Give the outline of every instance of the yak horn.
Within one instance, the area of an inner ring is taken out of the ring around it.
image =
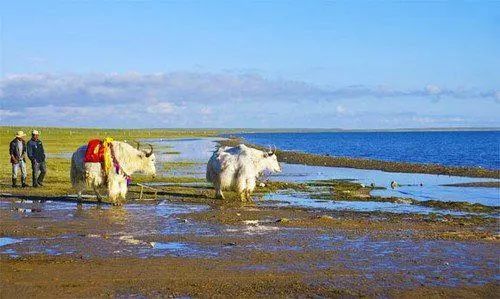
[[[271,147],[270,145],[269,148],[268,154],[270,155],[274,155],[276,152],[276,146],[274,145]]]
[[[140,147],[140,143],[138,141],[134,140],[132,141],[137,144],[136,148],[138,151]]]
[[[148,143],[147,145],[150,147],[150,151],[148,152],[144,151],[146,156],[146,157],[150,157],[153,153],[153,147],[152,145]]]
[[[270,157],[271,155],[275,154],[276,150],[276,148],[277,147],[273,146],[274,147],[274,151],[273,148],[269,145],[268,147],[269,149],[267,153]]]

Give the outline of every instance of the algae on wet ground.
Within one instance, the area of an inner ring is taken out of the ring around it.
[[[308,185],[304,183],[294,183],[288,182],[272,181],[268,181],[266,182],[262,182],[263,186],[260,186],[261,183],[257,183],[258,185],[254,193],[263,194],[279,191],[277,190],[287,190],[300,191],[304,191],[308,190]]]
[[[171,171],[176,170],[183,169],[195,166],[196,165],[200,165],[203,163],[200,163],[192,161],[171,161],[163,163],[163,170],[167,171]]]
[[[332,200],[361,200],[363,201],[370,200],[371,197],[370,192],[373,188],[369,188],[362,185],[351,180],[333,179],[331,180],[321,180],[313,181],[308,183],[312,190],[311,197],[315,199]]]

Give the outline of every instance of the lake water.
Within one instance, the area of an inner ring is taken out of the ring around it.
[[[450,131],[448,132],[326,132],[304,133],[248,133],[236,135],[244,138],[251,143],[262,145],[274,145],[279,148],[285,150],[301,151],[314,154],[363,158],[400,162],[433,163],[451,166],[481,167],[491,169],[500,169],[500,131]]]

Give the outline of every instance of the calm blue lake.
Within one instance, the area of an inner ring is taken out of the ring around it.
[[[303,133],[246,133],[237,135],[252,143],[262,145],[274,145],[280,149],[291,150],[324,155],[365,158],[389,161],[401,162],[432,163],[450,166],[484,167],[490,169],[500,169],[500,131],[452,131],[448,132],[337,132]]]

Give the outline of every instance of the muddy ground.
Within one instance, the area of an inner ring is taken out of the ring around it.
[[[258,204],[225,203],[198,197],[180,196],[172,193],[163,200],[146,203],[129,203],[121,207],[67,202],[34,202],[3,198],[0,202],[0,238],[6,245],[0,246],[0,296],[6,298],[10,297],[177,296],[213,297],[296,296],[392,296],[496,297],[500,288],[497,280],[499,267],[498,224],[495,218],[353,212],[262,206]]]

